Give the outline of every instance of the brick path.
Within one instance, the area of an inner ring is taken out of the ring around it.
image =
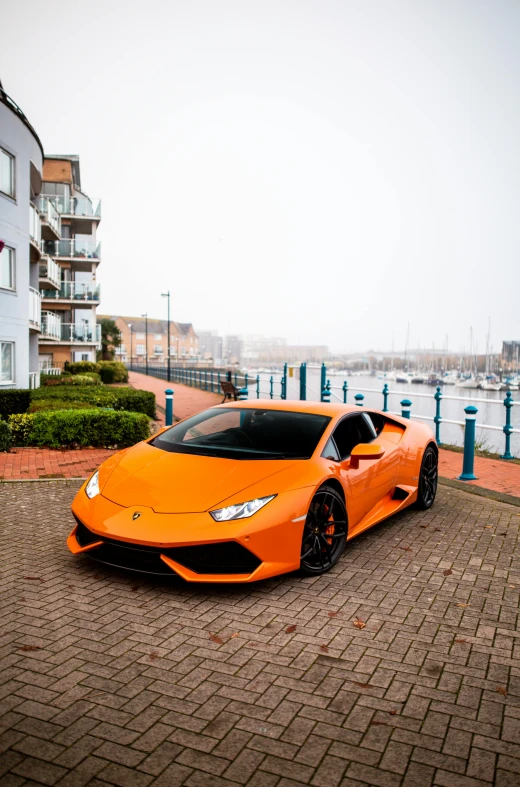
[[[92,472],[115,451],[111,449],[88,448],[77,450],[57,450],[38,448],[17,448],[8,453],[0,452],[0,479],[72,478],[85,478]]]
[[[129,383],[132,387],[153,392],[156,396],[157,404],[163,408],[165,407],[165,390],[170,387],[174,390],[174,414],[177,419],[181,419],[222,402],[222,395],[175,383],[170,383],[161,379],[134,372],[129,372]],[[158,412],[161,418],[161,422],[164,423],[164,415]]]
[[[475,481],[465,482],[471,485],[478,486],[514,496],[520,497],[520,464],[512,463],[505,460],[498,460],[481,457],[474,457],[474,473],[479,479]],[[441,449],[439,455],[439,471],[441,476],[450,479],[457,479],[462,472],[463,454]]]
[[[0,780],[3,787],[29,785],[153,787],[297,787],[304,784],[319,787],[427,787],[432,784],[448,787],[517,787],[520,781],[520,654],[517,629],[520,585],[518,542],[520,517],[516,508],[444,487],[430,512],[407,511],[355,540],[330,575],[309,579],[291,575],[247,587],[190,586],[102,568],[68,553],[64,540],[73,523],[68,508],[78,482],[9,484],[1,487],[2,549],[0,668]]]

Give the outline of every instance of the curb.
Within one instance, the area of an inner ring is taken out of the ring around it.
[[[515,496],[493,490],[488,489],[475,485],[453,479],[443,477],[439,477],[439,484],[470,493],[471,494],[495,500],[496,501],[520,507],[520,497]]]

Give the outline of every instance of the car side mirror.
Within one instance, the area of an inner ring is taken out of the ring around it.
[[[362,460],[372,460],[381,458],[385,452],[383,447],[374,443],[366,444],[360,443],[353,448],[350,458],[350,466],[353,470],[359,468],[359,462]]]

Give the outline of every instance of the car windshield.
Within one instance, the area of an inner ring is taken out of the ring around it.
[[[183,421],[157,436],[150,444],[160,449],[173,452],[247,460],[270,459],[307,459],[311,457],[330,419],[326,416],[281,410],[245,408],[211,408]]]

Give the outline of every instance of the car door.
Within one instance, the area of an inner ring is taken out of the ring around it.
[[[378,435],[373,421],[367,413],[363,412],[348,415],[338,423],[332,435],[339,459],[337,466],[337,472],[347,492],[347,510],[349,518],[349,535],[354,534],[363,519],[395,485],[395,473],[396,465],[395,446],[387,443],[382,434]],[[349,459],[353,448],[360,443],[369,443],[377,441],[386,451],[379,459],[360,460],[358,468],[351,467]]]

